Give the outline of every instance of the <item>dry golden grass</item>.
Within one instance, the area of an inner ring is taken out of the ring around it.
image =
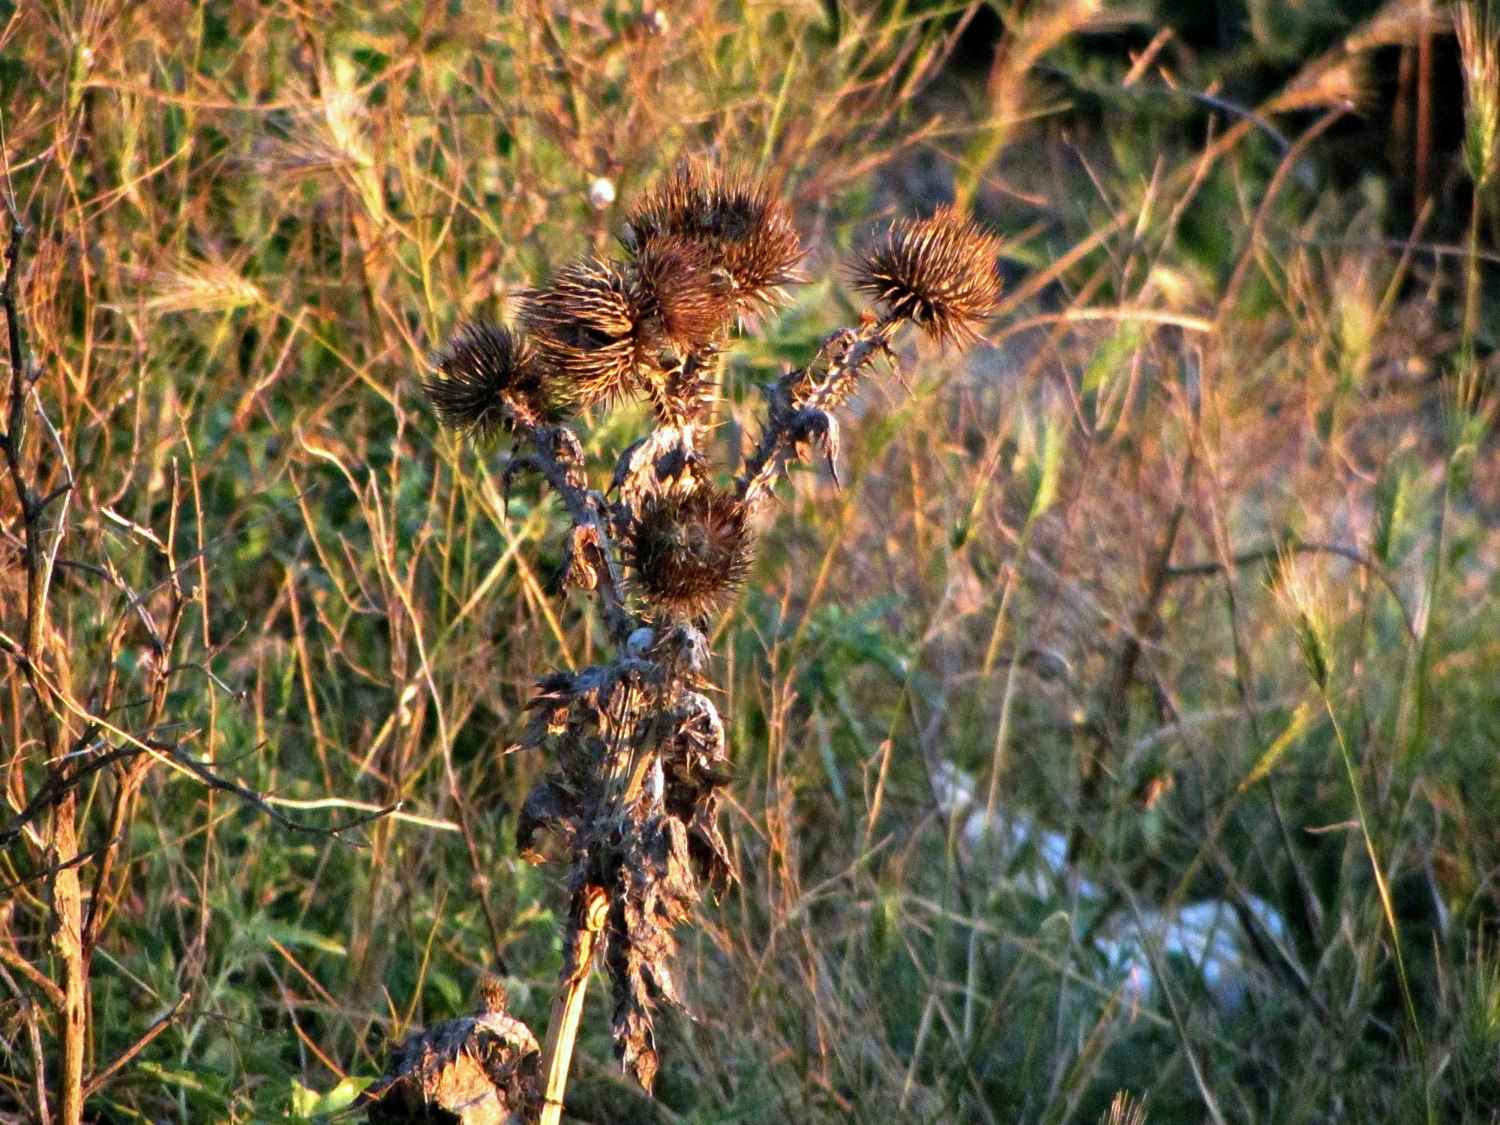
[[[562,888],[515,855],[515,815],[546,764],[512,744],[539,671],[587,665],[602,647],[588,604],[554,588],[565,547],[555,502],[527,486],[501,501],[501,454],[444,437],[419,392],[430,354],[464,318],[509,319],[518,294],[579,253],[608,251],[630,206],[683,152],[717,158],[784,185],[817,271],[872,235],[923,168],[1003,232],[1012,274],[982,350],[962,360],[913,341],[843,425],[839,489],[820,471],[795,474],[743,591],[715,635],[736,775],[724,824],[743,883],[683,938],[677,976],[691,1010],[662,1034],[663,1121],[1096,1121],[1127,1088],[1158,1121],[1491,1121],[1500,1093],[1496,904],[1496,678],[1495,211],[1475,204],[1465,245],[1434,247],[1369,184],[1342,194],[1321,181],[1318,156],[1380,45],[1412,35],[1411,5],[1393,4],[1247,114],[1199,99],[1188,136],[1152,98],[1193,65],[1170,41],[1077,74],[1098,111],[1061,104],[1068,36],[1101,18],[1091,5],[1034,5],[985,80],[966,88],[940,73],[963,10],[838,5],[686,2],[658,18],[627,6],[96,2],[15,5],[0,32],[5,157],[21,236],[14,293],[36,384],[0,395],[5,433],[27,418],[20,477],[46,507],[27,519],[9,476],[0,503],[0,1119],[66,1121],[83,1106],[58,1094],[73,1064],[95,1121],[281,1121],[340,1113],[408,1029],[467,1010],[483,971],[501,971],[517,1011],[540,1028],[558,966]],[[721,382],[734,422],[715,432],[727,456],[752,448],[756,393],[855,307],[841,285],[808,287],[730,349]],[[590,1120],[649,1119],[614,1074],[603,1002],[586,1010],[574,1107]],[[590,465],[609,466],[634,428],[629,417],[588,430]],[[27,532],[49,577],[44,615],[28,612]],[[68,983],[72,931],[92,945],[87,981]],[[70,1065],[59,1015],[85,1021]],[[1212,905],[1222,933],[1189,934]]]

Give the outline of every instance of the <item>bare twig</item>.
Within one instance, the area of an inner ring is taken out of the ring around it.
[[[89,1097],[101,1090],[110,1079],[132,1061],[153,1041],[176,1021],[190,998],[190,994],[183,994],[169,1010],[158,1019],[129,1047],[103,1070],[90,1077],[84,1085],[84,1097]]]

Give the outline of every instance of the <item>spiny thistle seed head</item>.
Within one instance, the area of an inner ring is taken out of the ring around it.
[[[1000,248],[999,240],[951,206],[924,220],[897,220],[883,237],[857,257],[852,270],[854,288],[872,295],[892,320],[910,320],[941,345],[961,344],[977,337],[975,326],[989,317],[997,304],[1001,287],[996,262]]]
[[[641,325],[647,344],[665,346],[682,355],[703,353],[716,343],[734,317],[735,282],[726,270],[714,262],[712,253],[702,245],[673,235],[651,239],[641,248],[633,263],[638,307],[642,315]]]
[[[692,492],[647,496],[632,522],[626,547],[636,586],[649,603],[673,617],[696,619],[713,614],[744,579],[751,560],[752,539],[744,507],[733,494],[704,484]]]
[[[698,163],[684,162],[629,214],[625,245],[636,256],[657,239],[671,237],[700,245],[710,254],[713,264],[727,272],[734,282],[736,303],[742,312],[777,301],[781,287],[801,279],[797,268],[804,254],[788,205],[771,186]]]
[[[560,269],[548,286],[532,294],[523,312],[523,322],[534,343],[540,362],[550,378],[584,405],[621,398],[635,391],[638,357],[636,330],[639,315],[628,276],[616,264],[602,261],[584,261]]]
[[[462,326],[433,360],[434,373],[421,381],[423,390],[445,426],[485,437],[523,425],[532,426],[558,419],[563,412],[564,403],[551,384],[524,336],[503,326],[476,321]]]

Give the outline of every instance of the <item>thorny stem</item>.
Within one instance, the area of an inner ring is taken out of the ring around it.
[[[830,334],[808,366],[787,373],[767,389],[768,409],[762,435],[735,484],[736,494],[751,514],[765,504],[785,466],[812,440],[822,439],[831,461],[836,449],[836,430],[825,412],[845,401],[871,360],[886,351],[899,322],[887,318]],[[596,602],[618,658],[656,663],[650,655],[631,651],[631,639],[643,623],[627,606],[620,552],[610,532],[613,510],[603,495],[589,488],[582,471],[580,442],[569,427],[517,425],[519,448],[506,469],[505,482],[522,469],[535,470],[560,498],[575,528],[588,530],[583,542],[591,557],[581,561],[593,570]],[[608,891],[590,883],[572,895],[565,958],[543,1048],[540,1125],[556,1125],[561,1120],[565,1090],[592,965],[611,905]],[[614,479],[623,491],[656,473],[655,458],[671,449],[691,457],[696,427],[691,417],[660,419],[653,435],[622,453]],[[616,746],[610,756],[611,775],[594,818],[600,823],[613,822],[631,796],[621,774],[631,771],[633,755]],[[677,673],[659,665],[648,678],[664,683]]]
[[[768,412],[765,428],[755,450],[746,459],[744,470],[735,482],[737,494],[752,512],[764,505],[787,462],[792,459],[805,435],[799,432],[804,411],[820,411],[839,404],[850,394],[851,384],[873,358],[886,352],[899,321],[884,318],[853,329],[844,329],[829,335],[810,364],[785,374],[767,390]],[[826,364],[819,375],[820,362]]]
[[[511,470],[529,466],[539,472],[563,502],[575,526],[590,528],[597,536],[597,558],[592,560],[598,573],[597,596],[600,611],[612,641],[621,649],[639,622],[626,606],[623,581],[617,551],[611,546],[603,498],[580,481],[580,471],[573,456],[579,444],[570,429],[558,427],[524,427],[522,432],[530,451],[512,460]]]

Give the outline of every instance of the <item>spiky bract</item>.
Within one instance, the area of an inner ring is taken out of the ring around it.
[[[523,323],[533,340],[539,358],[549,377],[584,405],[622,398],[638,390],[637,370],[639,363],[636,328],[639,317],[629,278],[616,264],[602,261],[584,261],[560,269],[549,285],[532,295],[523,311]]]
[[[743,506],[733,494],[705,485],[688,492],[646,497],[632,522],[626,547],[637,587],[646,600],[668,616],[697,620],[712,614],[741,583],[749,567],[752,542]]]
[[[715,345],[734,316],[735,282],[728,272],[714,262],[714,255],[703,245],[677,237],[667,236],[654,239],[642,246],[633,263],[635,291],[644,345],[669,349],[681,355],[700,354]]]
[[[910,320],[941,345],[961,344],[977,337],[976,326],[991,315],[999,299],[1001,284],[996,268],[1000,241],[951,206],[923,220],[901,220],[892,225],[882,238],[858,257],[852,269],[854,288],[874,296],[891,320]]]
[[[742,311],[776,301],[781,287],[799,279],[797,267],[804,254],[788,205],[771,186],[695,163],[685,162],[656,190],[639,203],[628,219],[627,248],[638,256],[657,239],[674,238],[699,245],[710,253],[713,263],[733,278],[736,303]]]
[[[462,326],[432,361],[436,372],[422,380],[422,388],[445,426],[485,437],[521,426],[534,426],[558,419],[564,407],[524,336],[503,326],[478,321]]]

